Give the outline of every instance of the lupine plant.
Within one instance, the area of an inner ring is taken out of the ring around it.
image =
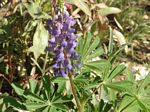
[[[135,76],[129,68],[117,61],[117,57],[120,53],[124,53],[126,48],[128,47],[123,36],[119,31],[119,29],[116,30],[111,24],[107,23],[109,20],[108,16],[121,13],[120,9],[115,7],[107,6],[99,0],[91,0],[87,1],[77,0],[32,0],[30,1],[23,1],[16,3],[15,10],[12,11],[8,17],[2,17],[0,28],[0,46],[3,50],[1,54],[5,56],[0,59],[0,64],[7,67],[0,72],[0,77],[1,77],[8,82],[10,91],[7,93],[2,91],[3,94],[0,93],[0,112],[150,112],[150,92],[149,88],[150,80],[150,72],[143,80],[137,81],[135,80]],[[114,36],[119,36],[120,33],[124,42],[121,42],[120,49],[115,48]],[[121,30],[122,28],[117,20],[115,19],[117,25]],[[104,42],[107,37],[106,43]]]

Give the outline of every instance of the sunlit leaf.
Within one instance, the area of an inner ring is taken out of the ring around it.
[[[30,15],[34,18],[38,17],[37,16],[37,15],[41,15],[42,13],[42,11],[38,4],[33,2],[30,2],[30,4],[28,3],[23,3],[24,5],[27,9]]]
[[[112,7],[104,7],[106,8],[102,8],[98,11],[102,16],[106,16],[110,14],[116,14],[121,12],[122,11],[118,8]]]
[[[82,0],[65,0],[65,2],[76,5],[78,7],[86,14],[90,16],[91,16],[91,12],[88,5]]]
[[[110,88],[115,90],[124,91],[124,92],[129,90],[130,92],[131,88],[130,88],[133,84],[131,81],[123,80],[124,81],[114,82],[106,84],[105,85]]]
[[[135,101],[135,97],[132,97],[125,95],[122,100],[120,105],[119,106],[118,111],[116,112],[121,112],[122,111],[127,112],[131,112],[139,109],[137,108],[139,107],[137,102]],[[129,110],[131,111],[126,111]]]
[[[106,68],[108,64],[110,64],[108,61],[104,60],[96,60],[98,61],[94,61],[86,63],[85,66],[92,70],[104,70],[105,66]]]
[[[11,85],[15,91],[19,96],[22,96],[24,92],[23,88],[20,86],[16,84],[12,83]]]
[[[43,53],[44,53],[45,48],[48,46],[48,32],[44,27],[43,23],[41,22],[39,22],[38,27],[37,25],[36,31],[33,38],[33,46],[29,48],[29,51],[32,51],[34,54],[35,59],[37,60],[38,57]]]
[[[38,91],[38,82],[39,81],[35,80],[30,79],[29,81],[30,89],[32,93],[37,93]]]

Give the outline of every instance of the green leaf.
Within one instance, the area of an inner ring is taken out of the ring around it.
[[[142,82],[139,87],[138,93],[143,92],[145,88],[149,83],[150,85],[150,71],[148,74]]]
[[[100,15],[105,16],[112,14],[116,14],[121,12],[122,11],[118,8],[112,7],[106,7],[104,8],[103,8],[98,11]]]
[[[85,59],[83,58],[87,55],[85,55],[90,45],[92,38],[92,36],[90,32],[89,31],[86,37],[87,38],[83,40],[84,44],[83,51],[81,48],[82,52],[82,57],[81,58]]]
[[[89,84],[86,86],[83,87],[85,88],[83,89],[88,90],[92,88],[96,88],[99,87],[100,83],[92,83],[94,84]]]
[[[57,112],[59,110],[54,106],[52,105],[50,109],[50,112]]]
[[[83,59],[87,57],[84,57],[85,56],[87,56],[91,54],[94,49],[95,51],[95,49],[99,44],[100,40],[98,36],[94,39],[94,40],[90,46],[87,50],[85,54],[83,57]]]
[[[127,106],[129,107],[126,108],[122,111],[119,112],[140,112],[141,109],[140,108],[136,101],[134,102]]]
[[[72,95],[67,95],[69,96],[62,96],[56,100],[54,101],[52,102],[54,103],[63,103],[61,104],[72,101],[73,97]]]
[[[38,91],[38,81],[36,80],[30,79],[29,82],[30,90],[31,92],[36,94]]]
[[[146,107],[142,101],[139,101],[141,100],[137,98],[137,101],[140,106],[144,111],[144,112],[148,112],[147,108]]]
[[[138,102],[141,107],[146,110],[149,109],[150,109],[150,102],[149,104],[150,100],[150,94],[148,95],[143,94],[139,96],[141,97],[138,98]],[[144,90],[143,93],[145,93]]]
[[[78,46],[77,44],[76,51],[81,55],[83,55],[83,52],[84,48],[83,50],[84,46],[84,41],[83,37],[80,37],[78,41]]]
[[[100,103],[99,104],[99,112],[102,112],[103,110],[103,108],[105,104],[103,100],[101,99]]]
[[[134,76],[135,76],[131,70],[127,69],[126,68],[125,72],[127,79],[128,80],[134,82],[135,81],[134,78],[135,80]]]
[[[59,81],[58,86],[57,92],[60,93],[61,93],[65,90],[66,86],[66,81],[62,81],[64,82],[60,82]]]
[[[133,97],[125,95],[122,100],[120,106],[119,104],[118,112],[134,112],[132,111],[125,111],[126,109],[129,110],[134,110],[134,109],[137,110],[139,106],[138,107],[138,103],[136,101],[135,97]],[[133,106],[133,107],[132,108],[132,106]],[[136,111],[136,112],[137,112],[138,111]],[[137,109],[136,109],[136,108],[137,108]]]
[[[48,105],[46,103],[42,103],[30,102],[32,103],[29,102],[27,103],[25,103],[26,108],[31,111],[36,111],[34,110],[39,109],[43,107],[46,107]]]
[[[23,96],[24,91],[22,87],[16,84],[12,83],[11,85],[15,91],[19,96]]]
[[[50,109],[52,107],[48,106],[46,107],[41,111],[44,112],[51,112]]]
[[[74,80],[75,82],[80,83],[88,83],[86,82],[90,79],[86,78],[82,73],[78,75],[77,75]]]
[[[3,99],[3,103],[9,105],[10,106],[11,105],[13,107],[18,108],[25,109],[25,108],[21,102],[10,96],[4,96]]]
[[[30,1],[30,5],[29,3],[23,3],[24,5],[27,9],[29,13],[34,19],[38,17],[38,16],[42,14],[42,10],[41,9],[37,3],[33,2]]]
[[[115,53],[110,56],[108,60],[110,60],[111,63],[113,63],[116,58],[117,58],[119,53],[124,50],[124,49],[126,46],[127,45],[122,45]]]
[[[103,84],[112,89],[113,89],[125,92],[125,91],[129,91],[130,93],[131,89],[130,87],[134,84],[130,81],[124,80],[121,80],[123,81],[109,83]]]
[[[62,82],[69,80],[69,79],[62,77],[55,77],[51,79],[54,81],[53,82],[57,83]]]
[[[108,61],[104,60],[96,60],[98,61],[89,62],[85,64],[85,66],[92,70],[104,70],[104,68],[108,66],[110,63]]]
[[[82,0],[65,0],[65,2],[76,5],[77,7],[81,9],[84,13],[90,16],[91,16],[91,12],[89,6]]]
[[[29,52],[30,51],[34,53],[35,60],[37,60],[38,57],[43,53],[44,53],[45,48],[48,46],[48,38],[49,38],[47,30],[45,29],[43,23],[40,21],[36,29],[36,31],[33,38],[33,46],[29,48]]]
[[[95,52],[94,50],[92,54],[87,56],[87,60],[91,60],[91,59],[99,56],[103,54],[104,52],[103,48],[99,48],[95,50]]]
[[[51,88],[52,84],[51,81],[50,76],[46,75],[42,78],[43,86],[43,87],[45,91],[47,99],[49,99],[50,102],[50,97],[53,91],[52,90],[52,86]]]
[[[24,94],[25,98],[26,98],[30,101],[40,102],[41,103],[45,102],[46,101],[39,96],[35,94],[30,92],[31,91],[25,91]]]
[[[52,105],[59,109],[64,111],[67,112],[69,111],[68,107],[62,104],[57,103],[56,105],[56,103]]]
[[[126,67],[123,65],[117,65],[110,74],[108,78],[108,80],[111,80],[115,77],[119,75],[124,71]]]
[[[77,50],[81,57],[81,62],[83,62],[83,65],[87,63],[89,61],[90,61],[95,58],[100,58],[98,57],[104,53],[104,52],[102,47],[99,47],[100,38],[98,36],[95,38],[93,38],[93,34],[92,36],[91,32],[89,32],[85,34],[85,38],[83,38],[79,40],[79,44],[77,48]]]

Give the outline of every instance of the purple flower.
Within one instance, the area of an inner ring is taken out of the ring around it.
[[[75,47],[76,49],[77,44],[76,40],[77,36],[75,33],[74,25],[76,24],[76,20],[75,20],[67,13],[66,13],[64,14],[55,15],[55,16],[54,20],[49,19],[48,22],[49,27],[48,30],[50,34],[49,44],[48,51],[50,51],[51,55],[51,57],[53,60],[52,64],[53,63],[54,63],[52,67],[54,71],[54,75],[57,76],[61,76],[66,77],[68,73],[68,71],[72,71],[74,70],[76,66],[75,66],[76,64],[74,60],[79,60],[80,56],[79,57],[75,51]]]

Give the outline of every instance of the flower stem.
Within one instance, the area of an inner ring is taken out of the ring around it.
[[[72,75],[69,71],[68,76],[70,81],[72,92],[76,102],[77,106],[77,108],[78,112],[82,112],[82,111],[81,107],[80,102],[77,96],[75,87],[73,82]]]

